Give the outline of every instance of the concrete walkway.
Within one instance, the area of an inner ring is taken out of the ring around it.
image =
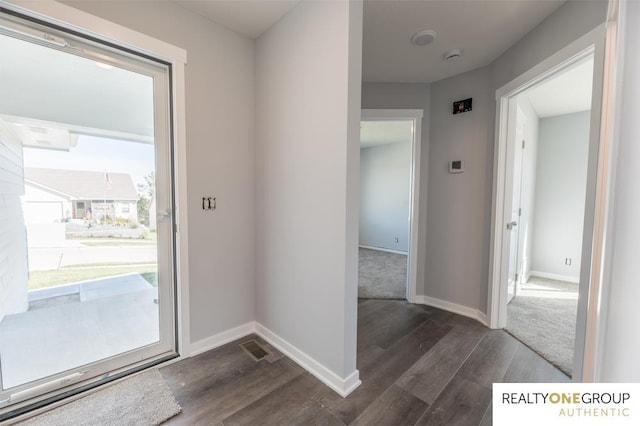
[[[150,245],[134,246],[130,245],[122,246],[88,246],[76,245],[62,246],[55,247],[29,247],[29,270],[33,271],[38,270],[55,270],[68,265],[91,264],[100,263],[104,264],[125,262],[130,263],[153,263],[157,261],[157,250],[156,246]]]
[[[158,305],[154,302],[158,298],[157,289],[148,284],[139,274],[130,274],[125,276],[115,277],[77,284],[82,301],[6,316],[0,323],[0,358],[3,390],[8,388],[82,366],[159,341],[159,320]]]

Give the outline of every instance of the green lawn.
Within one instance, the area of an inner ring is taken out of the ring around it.
[[[90,280],[131,273],[140,273],[144,279],[154,286],[157,286],[157,266],[149,265],[106,267],[66,267],[58,270],[44,271],[30,271],[29,290],[45,288],[82,281]]]

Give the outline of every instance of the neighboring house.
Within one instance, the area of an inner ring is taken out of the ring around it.
[[[105,216],[137,221],[137,205],[138,195],[133,182],[129,174],[97,171],[64,170],[37,168],[25,168],[25,194],[23,198],[24,217],[26,223],[34,223],[53,222],[68,219],[85,219],[90,210],[93,220],[98,220]]]

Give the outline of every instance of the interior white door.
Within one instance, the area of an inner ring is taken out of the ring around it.
[[[524,115],[518,107],[516,118],[516,125],[514,139],[514,151],[513,188],[511,216],[507,227],[510,231],[510,251],[508,281],[508,303],[516,296],[521,276],[522,262],[519,247],[521,225],[520,225],[522,190],[523,159],[525,143],[524,137],[525,133],[525,120]]]

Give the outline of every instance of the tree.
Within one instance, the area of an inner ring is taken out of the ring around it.
[[[144,224],[145,226],[149,226],[149,210],[153,201],[155,190],[155,173],[153,170],[150,174],[144,177],[145,182],[137,185],[139,197],[137,205],[138,222]]]

